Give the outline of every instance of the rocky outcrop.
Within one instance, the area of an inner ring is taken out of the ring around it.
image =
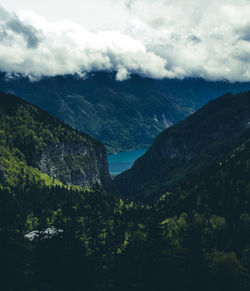
[[[44,173],[59,180],[67,185],[75,185],[85,187],[99,186],[104,187],[108,185],[110,181],[110,177],[108,167],[106,153],[105,149],[102,145],[97,143],[92,145],[83,143],[60,143],[62,144],[49,145],[45,147],[41,155],[36,160],[36,166]]]
[[[4,173],[9,174],[14,176],[13,182],[17,176],[24,181],[29,180],[25,178],[27,168],[21,171],[22,167],[29,167],[38,168],[41,172],[46,174],[59,180],[66,185],[76,185],[86,187],[92,187],[96,186],[105,187],[109,184],[110,178],[105,147],[98,141],[89,136],[70,127],[41,109],[15,96],[5,94],[0,92],[0,116],[1,120],[0,125],[0,131],[3,133],[1,137],[1,146],[3,145],[3,153],[1,148],[0,155],[5,154],[5,159],[9,162],[7,166],[3,164],[2,171],[0,163],[0,183],[5,180]],[[20,175],[17,175],[17,171],[12,168],[11,163],[15,163],[20,170]],[[10,167],[9,171],[4,167]],[[34,172],[30,168],[28,172]]]

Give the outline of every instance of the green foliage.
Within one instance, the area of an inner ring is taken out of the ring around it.
[[[0,156],[0,237],[1,290],[24,291],[78,291],[82,290],[93,291],[153,291],[212,291],[248,291],[250,287],[250,189],[249,185],[250,169],[250,140],[247,135],[223,156],[208,163],[206,153],[204,157],[204,167],[183,180],[154,203],[137,203],[115,197],[101,190],[84,190],[79,187],[67,187],[58,181],[43,174],[29,164],[29,154],[24,143],[30,138],[29,145],[35,140],[34,145],[38,144],[37,152],[42,145],[41,137],[36,141],[34,132],[28,130],[26,137],[17,145],[7,146],[18,136],[26,134],[25,130],[19,129],[21,134],[13,133],[1,137]],[[6,122],[3,127],[6,134],[12,129],[5,124],[11,124],[12,118],[1,118]],[[48,132],[48,139],[52,138]]]
[[[175,124],[202,106],[208,101],[227,92],[244,90],[249,89],[249,83],[244,84],[238,83],[233,84],[226,82],[208,82],[198,79],[177,80],[169,79],[157,80],[141,78],[132,74],[130,79],[122,82],[117,82],[113,73],[101,72],[89,75],[87,79],[80,79],[73,76],[60,76],[53,78],[44,78],[36,82],[31,82],[26,78],[21,78],[4,81],[4,77],[0,75],[0,90],[7,92],[13,92],[32,103],[39,106],[73,127],[92,136],[103,143],[107,148],[109,152],[116,152],[147,147],[152,144],[154,138],[165,128],[163,114],[167,120]]]
[[[97,143],[88,136],[74,130],[48,114],[44,111],[12,95],[6,95],[2,93],[0,95],[0,122],[1,126],[0,137],[1,144],[6,145],[11,148],[16,147],[24,154],[27,161],[34,162],[32,159],[34,154],[39,154],[44,147],[49,144],[56,144],[65,142],[74,143],[84,143],[88,144]]]
[[[131,169],[115,177],[115,181],[118,191],[125,197],[129,197],[134,199],[151,201],[157,199],[165,193],[175,191],[185,181],[189,181],[196,175],[207,168],[207,176],[214,172],[208,172],[213,167],[212,165],[221,163],[222,169],[224,169],[223,163],[226,158],[233,158],[234,150],[242,151],[242,157],[248,150],[241,147],[248,146],[245,142],[249,139],[250,135],[249,127],[250,105],[250,91],[238,94],[228,94],[210,102],[195,113],[184,120],[161,133],[155,140],[153,144],[144,156],[137,160]],[[241,178],[236,172],[238,188],[241,183],[246,183],[246,177],[245,173]],[[226,173],[216,171],[220,177],[219,181],[228,180]],[[210,186],[207,185],[207,190],[213,189],[214,184],[209,180]],[[245,163],[243,171],[247,174],[249,165]],[[244,159],[238,155],[239,163]],[[241,167],[235,163],[235,167]]]
[[[108,169],[105,163],[106,153],[104,147],[97,141],[88,136],[77,131],[64,124],[44,111],[32,105],[17,97],[0,93],[0,185],[3,184],[13,187],[24,187],[28,180],[33,183],[41,183],[47,185],[53,184],[57,185],[61,184],[58,180],[66,184],[73,184],[82,185],[83,176],[92,181],[91,176],[99,175],[101,183],[105,184],[109,177],[107,173]],[[46,175],[41,174],[36,168],[42,168],[43,160],[44,155],[50,165],[45,164],[45,168],[44,172],[58,179],[53,179]]]
[[[59,185],[64,185],[60,181],[40,172],[38,169],[27,165],[22,153],[16,148],[12,148],[12,151],[8,148],[0,146],[0,164],[4,172],[4,182],[1,186],[13,188],[24,189],[28,186],[33,185],[31,184],[44,186]]]

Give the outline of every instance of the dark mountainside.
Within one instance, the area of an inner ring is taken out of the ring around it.
[[[0,145],[1,149],[0,156],[0,167],[5,167],[4,173],[0,174],[6,179],[10,178],[12,173],[18,176],[22,175],[23,171],[29,169],[32,175],[32,167],[39,170],[53,179],[57,179],[66,185],[76,185],[86,187],[101,186],[105,186],[109,183],[110,179],[106,157],[106,151],[102,144],[92,138],[69,127],[39,108],[32,105],[23,100],[12,95],[7,95],[0,92]]]
[[[30,82],[28,78],[21,77],[6,79],[3,73],[0,78],[0,90],[20,96],[30,102],[44,109],[64,122],[77,129],[90,135],[103,143],[109,152],[115,152],[146,147],[150,146],[157,135],[167,127],[178,122],[198,109],[210,100],[228,92],[238,92],[250,89],[250,83],[208,82],[201,79],[172,80],[168,79],[160,80],[155,80],[132,75],[130,79],[122,82],[116,81],[114,73],[99,72],[89,75],[87,79],[80,79],[75,76],[60,76],[52,78],[44,78],[37,82]]]
[[[45,147],[50,152],[50,146],[66,144],[83,144],[91,150],[102,147],[99,143],[61,123],[43,111],[14,96],[2,94],[0,100],[1,131],[0,136],[0,266],[1,273],[0,289],[15,291],[155,291],[250,291],[250,150],[249,115],[250,92],[242,94],[224,96],[210,103],[191,117],[161,134],[157,139],[149,152],[154,150],[157,145],[165,150],[157,153],[174,159],[181,158],[191,162],[193,168],[187,179],[183,179],[175,185],[174,190],[161,195],[153,204],[136,203],[113,196],[99,188],[86,189],[61,183],[57,178],[51,178],[34,167]],[[64,172],[67,165],[70,176],[74,171],[74,165],[83,167],[78,150],[73,148],[73,162],[67,161],[66,167],[56,166],[59,175]],[[91,156],[87,162],[89,168],[95,169],[92,176],[96,177],[96,159]],[[136,163],[143,163],[147,169],[154,165],[154,161],[143,158]],[[166,168],[165,159],[157,160],[159,168]],[[58,150],[65,155],[70,150],[62,145]],[[181,165],[177,165],[181,176],[187,176]],[[184,157],[180,141],[186,145]],[[171,132],[171,144],[165,143]],[[165,176],[155,187],[162,187],[161,181],[165,182]],[[206,142],[206,151],[200,150]],[[52,153],[58,155],[55,146]],[[136,185],[136,178],[130,182]],[[151,189],[153,196],[157,189]],[[208,155],[209,143],[212,148]],[[150,192],[147,188],[145,194]]]
[[[153,144],[143,157],[137,160],[132,168],[116,177],[115,181],[120,191],[125,197],[129,197],[133,199],[139,199],[152,198],[156,195],[161,195],[175,188],[179,185],[181,181],[186,180],[192,175],[207,167],[213,162],[218,161],[231,151],[235,147],[240,144],[245,135],[249,133],[250,127],[250,91],[248,92],[235,95],[229,94],[210,102],[201,109],[180,123],[166,130],[157,137]]]

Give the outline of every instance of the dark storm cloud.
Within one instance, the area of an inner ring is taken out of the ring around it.
[[[21,36],[26,42],[28,48],[32,48],[34,49],[38,47],[41,40],[41,33],[36,29],[33,26],[29,25],[23,24],[18,17],[14,15],[9,13],[4,9],[0,7],[0,31],[1,41],[4,42],[13,40],[14,38],[13,34]]]
[[[235,31],[239,34],[239,39],[244,40],[250,42],[250,23],[248,23],[248,24],[241,28]]]
[[[29,25],[23,25],[19,19],[18,18],[14,18],[5,24],[4,28],[22,36],[26,41],[27,43],[27,47],[30,48],[37,48],[40,42],[40,36],[38,31],[33,27]]]

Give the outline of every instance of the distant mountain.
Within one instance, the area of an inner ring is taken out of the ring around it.
[[[140,148],[150,146],[154,138],[162,131],[168,127],[180,121],[198,109],[210,100],[228,92],[238,92],[250,89],[250,83],[207,82],[201,79],[169,80],[171,79],[157,80],[139,77],[133,74],[129,80],[121,82],[115,80],[115,74],[111,73],[100,72],[88,76],[85,80],[74,76],[61,76],[50,78],[44,78],[39,81],[30,82],[28,78],[20,77],[6,79],[5,73],[0,76],[0,90],[20,96],[30,102],[44,109],[64,122],[77,129],[88,134],[104,143],[109,152],[114,152]]]
[[[137,160],[131,170],[125,172],[115,178],[115,182],[123,195],[133,198],[142,199],[156,197],[172,190],[176,191],[181,184],[203,171],[204,171],[214,163],[218,163],[225,159],[232,151],[246,141],[250,132],[250,91],[234,95],[235,94],[228,94],[210,102],[201,109],[180,123],[166,130],[157,137],[153,144],[143,157]],[[212,189],[215,186],[211,184]]]
[[[102,187],[107,185],[110,179],[107,162],[105,148],[101,143],[86,135],[71,128],[37,107],[28,103],[20,98],[8,94],[0,93],[0,185],[20,188],[29,182],[36,183],[52,184],[61,182],[65,185],[77,185],[85,188],[97,186]]]

